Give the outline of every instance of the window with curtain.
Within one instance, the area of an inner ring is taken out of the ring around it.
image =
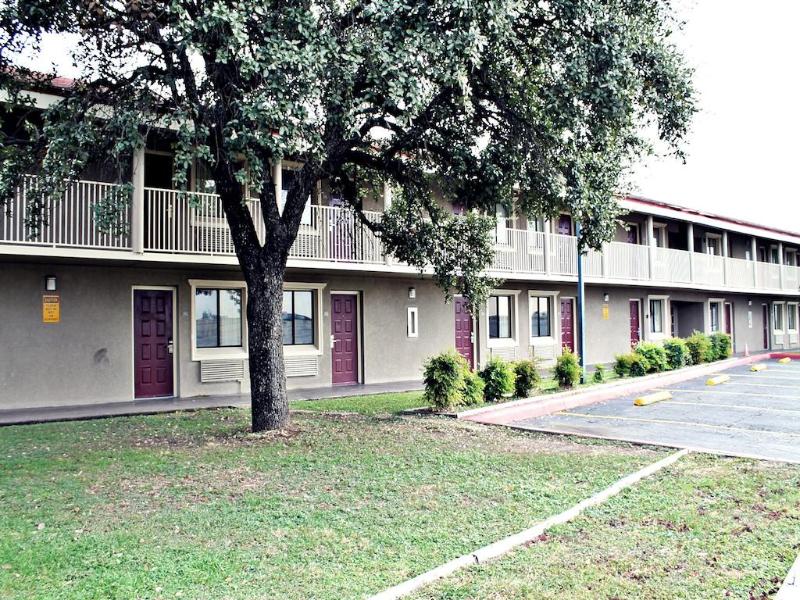
[[[242,288],[229,289],[219,288],[196,288],[195,293],[195,320],[196,348],[203,348],[242,347]]]
[[[489,339],[507,339],[512,337],[512,308],[511,310],[512,297],[505,295],[494,295],[489,297],[487,310],[489,325]]]
[[[531,308],[531,337],[547,337],[551,335],[551,297],[547,296],[543,297],[530,297],[529,301]]]
[[[310,290],[283,291],[282,323],[283,327],[283,345],[314,345],[315,320],[314,309],[314,292]]]
[[[663,333],[664,327],[663,316],[664,318],[664,300],[658,299],[650,299],[650,325],[652,333]]]

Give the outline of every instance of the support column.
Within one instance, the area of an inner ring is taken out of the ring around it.
[[[275,197],[279,208],[281,207],[282,185],[282,161],[276,161],[273,166],[273,180],[275,188]]]
[[[543,249],[545,274],[550,275],[552,271],[551,260],[551,232],[552,224],[550,219],[546,219],[544,222]]]
[[[784,247],[782,242],[778,242],[778,255],[779,277],[779,281],[780,289],[783,290],[785,277],[784,270]]]
[[[695,261],[694,230],[693,223],[689,222],[691,223],[687,223],[687,247],[689,254],[690,283],[695,281]]]
[[[653,220],[653,216],[648,214],[646,221],[646,231],[648,251],[648,278],[652,280],[654,272],[654,254],[655,242]]]
[[[723,270],[724,284],[728,285],[729,281],[728,266],[729,261],[728,260],[729,255],[728,240],[728,232],[723,230],[721,243],[722,247],[721,250],[723,258],[724,266]]]
[[[757,241],[755,237],[751,237],[751,256],[753,271],[753,287],[756,288],[758,287],[758,272],[757,245]]]
[[[392,190],[390,182],[388,181],[384,181],[383,190],[383,195],[384,211],[390,210],[392,203]],[[391,266],[393,262],[393,257],[387,253],[384,257],[386,266]]]
[[[145,173],[145,148],[142,146],[134,151],[133,157],[132,174],[132,182],[133,186],[131,220],[131,241],[133,253],[143,254],[144,250],[144,232],[145,226],[144,219],[145,189],[144,191]]]

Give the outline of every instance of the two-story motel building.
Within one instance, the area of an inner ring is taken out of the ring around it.
[[[507,215],[499,206],[491,275],[506,280],[477,315],[469,315],[461,298],[448,304],[430,278],[384,254],[380,241],[320,185],[312,196],[289,261],[284,297],[284,346],[289,388],[306,388],[419,380],[425,358],[453,346],[476,367],[494,355],[512,359],[533,356],[547,363],[566,346],[585,354],[587,364],[606,363],[638,341],[690,335],[694,330],[730,332],[736,352],[799,348],[798,307],[800,300],[800,235],[632,196],[620,201],[625,211],[614,241],[582,257],[586,283],[586,348],[576,348],[577,248],[573,221],[566,213],[553,220],[527,220]],[[120,233],[101,232],[92,220],[92,207],[112,186],[100,169],[88,170],[83,180],[70,183],[62,198],[51,198],[47,226],[32,238],[24,223],[29,179],[0,219],[0,409],[99,403],[137,399],[244,393],[248,392],[247,339],[243,306],[248,298],[219,201],[201,167],[192,170],[193,203],[172,189],[172,159],[168,143],[153,141],[132,159],[133,200]],[[275,171],[278,189],[284,189],[296,165],[285,163]],[[389,193],[373,201],[371,218],[378,219],[391,200]],[[249,202],[256,216],[260,212],[255,199]]]

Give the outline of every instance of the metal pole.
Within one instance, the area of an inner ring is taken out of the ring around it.
[[[581,242],[581,225],[579,221],[576,221],[577,253],[577,269],[578,279],[577,302],[578,338],[578,342],[579,362],[581,370],[581,383],[585,383],[586,377],[585,350],[585,300],[584,289],[583,266],[582,255],[583,257],[583,246]]]

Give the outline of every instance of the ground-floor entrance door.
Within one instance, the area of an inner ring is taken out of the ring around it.
[[[358,323],[357,294],[331,294],[332,336],[333,341],[332,356],[332,384],[351,384],[358,383]]]
[[[762,304],[762,314],[763,336],[763,349],[769,349],[769,310],[767,304]]]
[[[170,397],[174,395],[173,379],[174,375],[173,321],[172,290],[134,289],[133,337],[134,349],[134,398]]]
[[[637,346],[641,338],[640,313],[640,300],[629,300],[629,311],[630,315],[629,319],[630,327],[630,343],[631,347]]]
[[[732,303],[726,302],[724,305],[724,332],[730,336],[733,345],[734,336],[733,315],[733,310]]]
[[[568,347],[570,351],[575,352],[574,323],[574,302],[572,298],[560,298],[560,311],[561,333],[562,347]]]
[[[474,368],[473,341],[473,320],[468,308],[468,303],[466,299],[459,296],[454,299],[455,321],[455,346],[457,351],[466,359],[470,366],[470,368]]]

